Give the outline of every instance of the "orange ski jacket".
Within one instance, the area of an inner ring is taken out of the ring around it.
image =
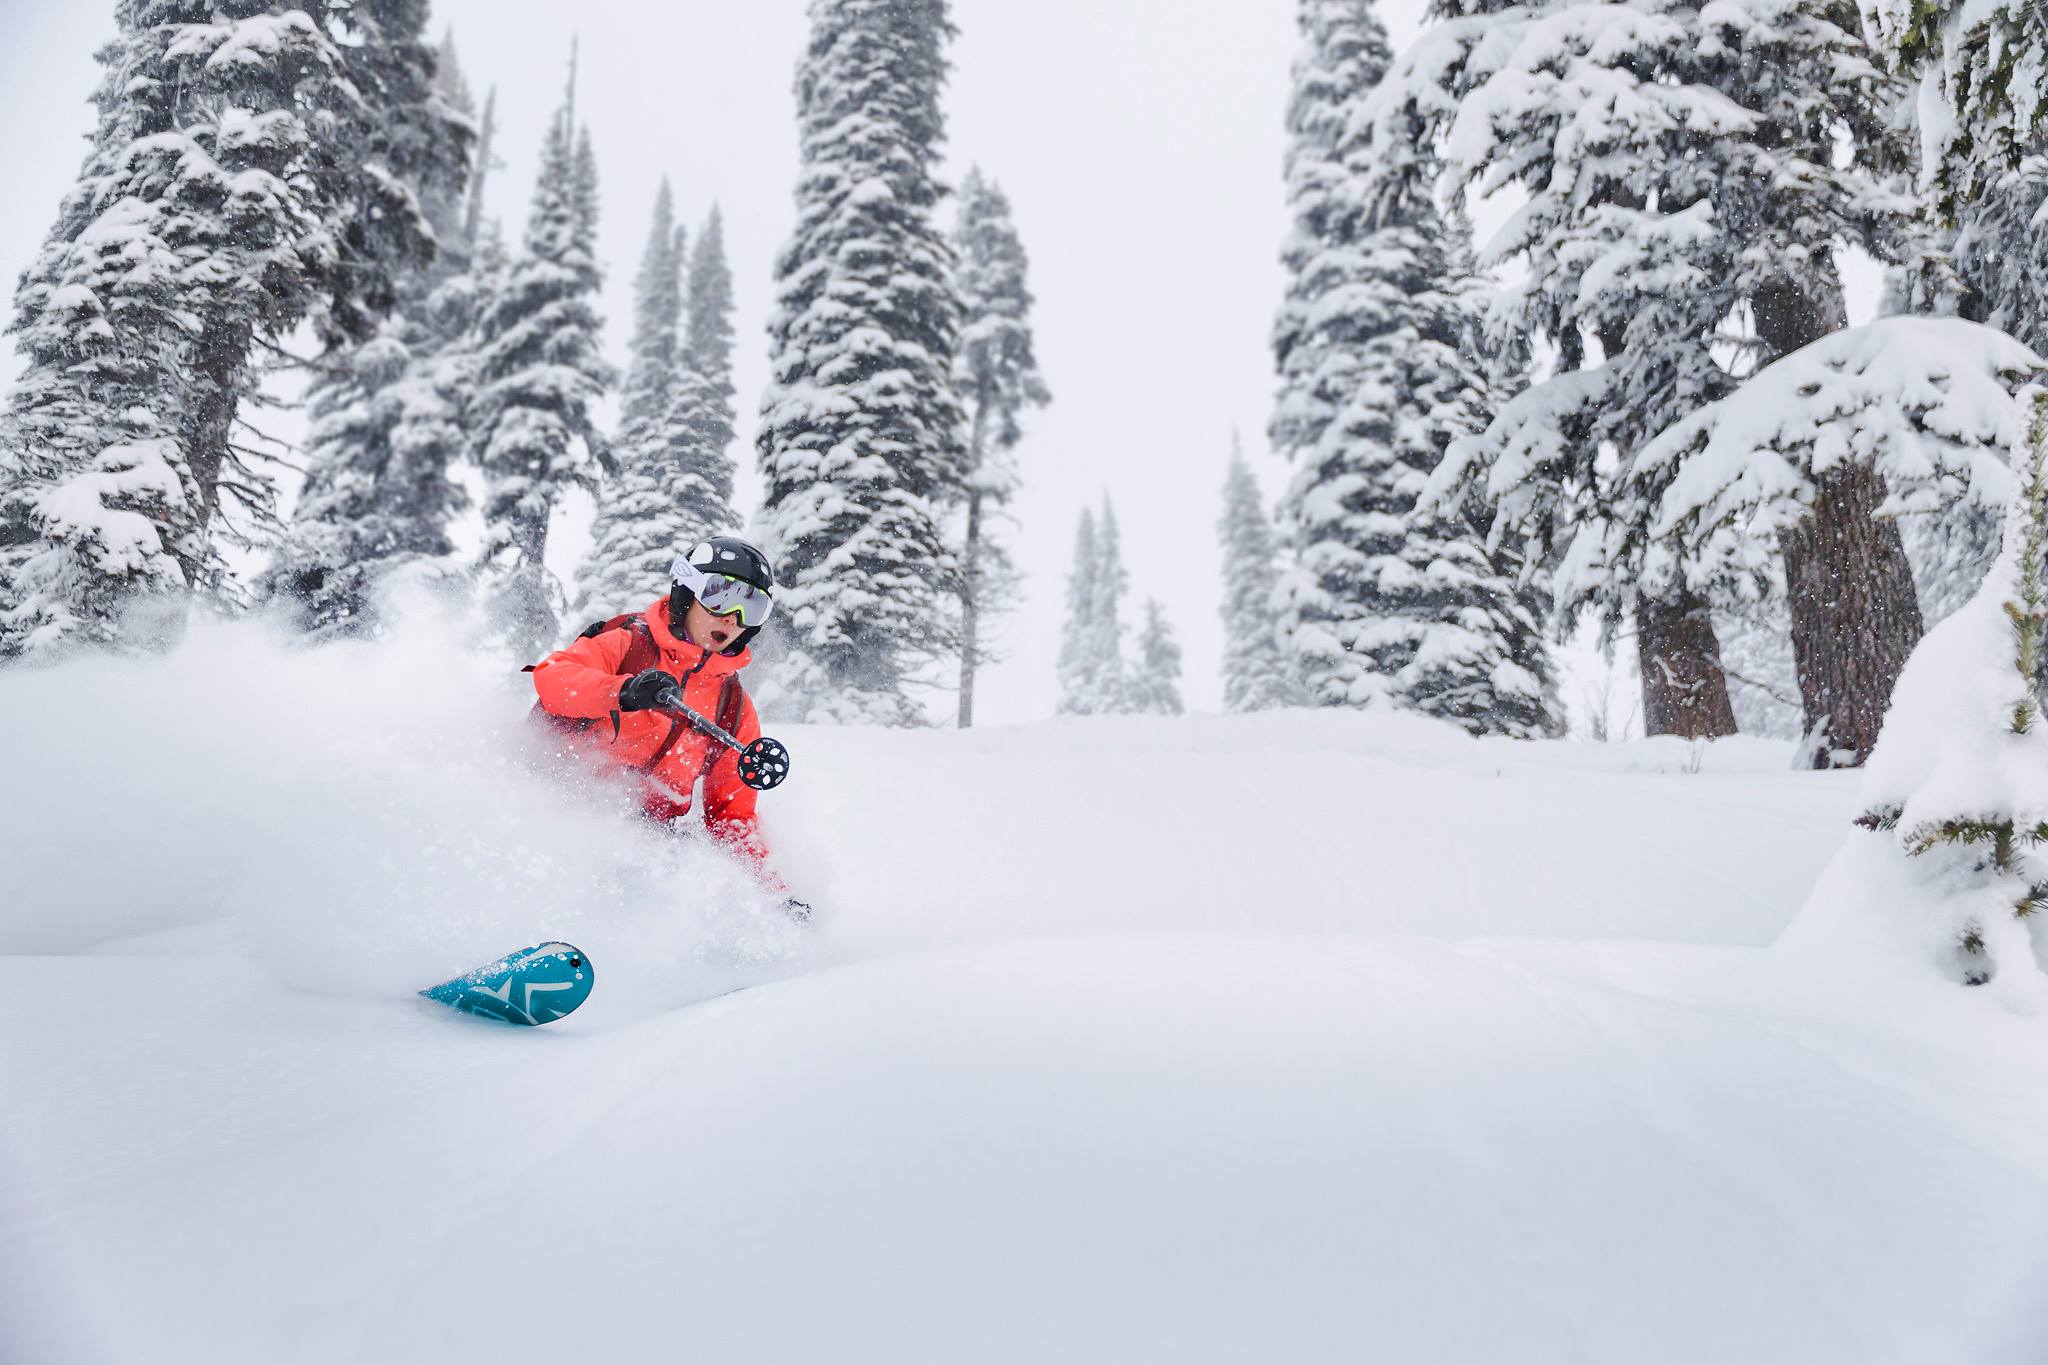
[[[706,773],[703,769],[713,742],[685,723],[655,711],[619,712],[619,693],[629,679],[619,673],[634,638],[624,626],[577,640],[535,666],[532,675],[541,708],[555,716],[594,721],[575,746],[611,763],[641,771],[647,783],[645,806],[649,816],[667,821],[690,811],[692,788],[700,774],[704,777],[705,823],[711,834],[767,874],[765,845],[758,830],[755,792],[739,779],[736,752],[724,748]],[[645,610],[642,616],[659,653],[657,667],[680,680],[688,706],[707,718],[715,716],[723,681],[750,663],[749,650],[733,655],[713,653],[674,633],[664,597]],[[742,692],[740,717],[732,732],[745,745],[760,737],[759,719],[753,701]]]

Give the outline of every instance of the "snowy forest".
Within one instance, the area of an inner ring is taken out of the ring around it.
[[[627,354],[603,343],[599,149],[577,109],[573,50],[522,223],[483,211],[498,136],[496,85],[479,100],[450,30],[432,36],[425,4],[116,9],[91,150],[17,290],[10,328],[22,361],[0,442],[0,657],[168,647],[194,611],[289,618],[311,641],[379,635],[404,587],[468,599],[521,663],[660,589],[667,559],[704,536],[747,529],[775,564],[786,610],[764,645],[764,688],[791,721],[971,725],[977,675],[1021,597],[1012,502],[1030,471],[1029,427],[1053,396],[1034,353],[1030,256],[999,179],[977,166],[946,180],[949,13],[943,4],[814,5],[797,88],[797,227],[778,255],[752,458],[760,498],[741,507],[733,286],[716,199],[690,224],[662,177],[635,272]],[[2034,145],[2029,11],[2018,8],[1936,44],[1921,10],[1812,5],[1442,5],[1403,54],[1371,3],[1300,4],[1282,176],[1291,227],[1269,345],[1276,388],[1265,434],[1285,484],[1270,507],[1234,436],[1218,522],[1225,705],[1407,708],[1483,735],[1558,736],[1568,727],[1554,647],[1587,630],[1635,656],[1642,735],[1798,737],[1812,767],[1861,765],[1899,673],[1924,631],[1969,598],[1994,557],[2020,400],[2044,328],[2034,222],[2048,192]],[[1179,714],[1183,649],[1161,601],[1131,611],[1114,507],[1083,491],[1058,635],[1057,711]],[[595,501],[588,548],[571,571],[549,564],[556,521],[575,492]],[[1884,271],[1874,320],[1852,326],[1840,261],[1852,253]],[[299,409],[302,442],[273,436],[280,404]]]
[[[2034,1279],[2048,1199],[2048,352],[2048,8],[2035,0],[1046,0],[686,0],[568,15],[540,0],[39,0],[6,20],[8,359],[0,379],[0,980],[21,1020],[0,1072],[0,1361],[441,1359],[515,1317],[518,1350],[572,1359],[1699,1361],[2032,1363],[2048,1352]],[[540,1244],[503,1256],[484,1229],[532,1223]]]

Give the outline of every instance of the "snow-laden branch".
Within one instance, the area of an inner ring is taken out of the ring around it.
[[[1915,117],[1922,134],[1922,161],[1926,182],[1939,187],[1949,208],[1973,199],[1984,183],[2018,160],[2048,119],[2048,7],[2039,0],[1858,0],[1872,42],[1904,66],[1921,70],[1922,86]]]
[[[1835,332],[1763,369],[1732,395],[1700,409],[1643,447],[1636,465],[1640,478],[1670,478],[1658,507],[1653,535],[1678,537],[1700,557],[1688,573],[1698,583],[1731,566],[1720,562],[1739,541],[1766,544],[1807,517],[1817,479],[1848,461],[1866,464],[1882,476],[1889,492],[1879,516],[1931,511],[1965,498],[1987,508],[2008,502],[2014,488],[2006,454],[2020,441],[2027,420],[2013,390],[2044,368],[2040,357],[2002,332],[1956,319],[1896,318]]]

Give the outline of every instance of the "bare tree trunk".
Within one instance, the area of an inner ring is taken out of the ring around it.
[[[219,585],[208,580],[209,565],[208,542],[221,499],[220,481],[225,467],[245,377],[250,338],[248,327],[237,324],[211,327],[202,338],[187,395],[191,404],[180,433],[185,460],[200,501],[179,530],[176,552],[190,589],[206,593]]]
[[[1843,465],[1818,476],[1809,518],[1780,538],[1791,611],[1791,636],[1813,768],[1861,766],[1874,746],[1896,679],[1925,628],[1898,524],[1875,516],[1885,496],[1884,482],[1867,464]],[[1768,360],[1776,360],[1844,325],[1839,290],[1805,291],[1789,280],[1760,290],[1751,305]]]
[[[1717,637],[1706,598],[1681,587],[1660,600],[1639,592],[1636,602],[1637,634],[1645,736],[1672,735],[1690,739],[1718,738],[1738,733]],[[1606,356],[1612,359],[1621,355],[1625,345],[1625,329],[1617,323],[1598,333]],[[1634,204],[1633,197],[1618,196],[1620,202]]]
[[[1684,589],[1660,601],[1639,593],[1636,604],[1637,628],[1646,735],[1674,735],[1689,739],[1718,738],[1736,733],[1736,725],[1707,600]]]
[[[984,377],[976,397],[970,449],[968,512],[961,566],[961,661],[957,728],[972,728],[975,672],[978,666],[978,623],[981,580],[979,563],[983,492],[978,482],[984,457],[987,415],[991,397],[989,381]]]
[[[1791,609],[1791,636],[1813,768],[1861,766],[1876,741],[1894,684],[1925,629],[1897,523],[1874,516],[1885,494],[1882,479],[1866,465],[1838,466],[1819,478],[1810,518],[1779,536]]]

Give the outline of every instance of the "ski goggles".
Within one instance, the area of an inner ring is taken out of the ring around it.
[[[724,616],[737,615],[743,628],[758,628],[767,620],[772,610],[772,597],[767,591],[748,581],[723,574],[705,572],[695,566],[679,565],[676,581],[690,588],[698,603],[713,615]],[[688,578],[680,575],[684,566],[691,570]]]

